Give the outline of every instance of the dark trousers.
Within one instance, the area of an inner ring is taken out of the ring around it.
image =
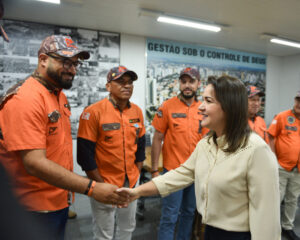
[[[238,232],[228,231],[217,228],[207,225],[206,224],[205,233],[205,240],[251,240],[251,236],[250,232]]]
[[[68,217],[68,213],[69,207],[68,207],[61,210],[56,211],[47,213],[34,212],[30,212],[31,215],[38,221],[47,228],[51,237],[53,236],[53,240],[64,240],[64,237],[66,224]]]

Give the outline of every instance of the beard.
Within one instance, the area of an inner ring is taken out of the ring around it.
[[[64,72],[63,72],[60,74],[56,71],[50,67],[48,67],[47,71],[47,75],[53,80],[57,83],[58,87],[64,89],[70,89],[72,86],[73,81],[74,77],[74,75],[70,73]],[[64,76],[68,76],[66,75],[71,76],[71,79],[67,78],[68,79],[64,79]]]
[[[184,94],[184,92],[185,88],[184,90],[180,91],[181,95],[186,99],[190,99],[196,96],[196,91],[194,91],[190,90],[192,91],[191,94],[188,95]]]

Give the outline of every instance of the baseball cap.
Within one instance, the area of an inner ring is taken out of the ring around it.
[[[49,53],[55,53],[60,56],[70,58],[74,56],[79,55],[80,60],[81,59],[88,59],[90,56],[89,52],[79,49],[77,47],[74,42],[71,38],[70,36],[56,35],[53,35],[46,37],[43,41],[38,52],[38,57],[42,53],[46,54]]]
[[[180,72],[179,80],[180,79],[181,79],[183,75],[187,75],[193,79],[198,80],[200,80],[200,74],[198,70],[193,68],[188,67],[184,69]]]
[[[250,85],[246,87],[248,96],[248,98],[252,97],[258,94],[260,97],[265,96],[265,95],[260,89],[255,86],[251,85]]]
[[[115,67],[110,70],[107,75],[107,82],[112,82],[110,81],[116,80],[123,76],[124,74],[128,74],[131,78],[133,81],[138,79],[138,78],[137,74],[133,71],[127,69],[126,67],[122,66],[117,66],[119,67]]]
[[[296,94],[295,98],[300,98],[300,89]]]

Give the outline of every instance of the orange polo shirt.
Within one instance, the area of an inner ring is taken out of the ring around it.
[[[78,133],[78,137],[91,141],[96,143],[95,154],[95,158],[99,173],[105,182],[122,187],[124,183],[126,174],[128,178],[130,187],[134,187],[139,177],[139,171],[135,163],[135,154],[137,150],[137,146],[138,138],[142,137],[145,133],[144,121],[142,111],[137,105],[130,103],[128,105],[122,112],[107,98],[102,100],[91,105],[84,110],[80,118]]]
[[[266,124],[263,118],[259,116],[255,116],[253,120],[249,118],[248,121],[248,123],[251,129],[264,139],[268,144],[269,142],[269,141],[268,137]]]
[[[286,170],[291,171],[294,167],[298,166],[300,172],[300,119],[296,118],[296,117],[292,110],[288,110],[278,114],[273,120],[267,132],[275,138],[275,146],[277,158],[281,166]]]
[[[200,101],[195,101],[189,106],[180,99],[180,95],[165,101],[156,113],[152,122],[153,127],[158,131],[164,134],[164,141],[162,150],[163,156],[163,166],[168,170],[175,169],[185,162],[194,150],[199,140],[204,137],[209,130],[201,127],[202,116],[199,111]]]
[[[0,112],[0,126],[2,134],[0,137],[0,155],[1,161],[11,176],[17,196],[22,204],[30,211],[53,211],[62,209],[68,207],[68,191],[58,188],[47,183],[36,177],[29,175],[25,169],[22,160],[18,151],[23,150],[45,149],[47,158],[69,170],[73,170],[71,127],[69,119],[70,114],[69,106],[65,95],[60,90],[56,95],[35,79],[30,77],[19,88],[16,94],[6,102]]]

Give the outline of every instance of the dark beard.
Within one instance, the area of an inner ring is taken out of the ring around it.
[[[191,98],[195,97],[196,93],[195,90],[194,92],[193,90],[191,95],[185,95],[183,91],[181,91],[181,96],[182,94],[183,98],[187,99],[191,99]]]
[[[64,89],[70,89],[72,86],[72,82],[74,81],[64,81],[63,79],[63,75],[66,74],[72,76],[72,80],[74,79],[74,75],[70,73],[68,73],[62,72],[60,76],[57,72],[56,72],[51,69],[53,68],[48,67],[47,71],[47,75],[53,80],[57,83],[58,87]]]

